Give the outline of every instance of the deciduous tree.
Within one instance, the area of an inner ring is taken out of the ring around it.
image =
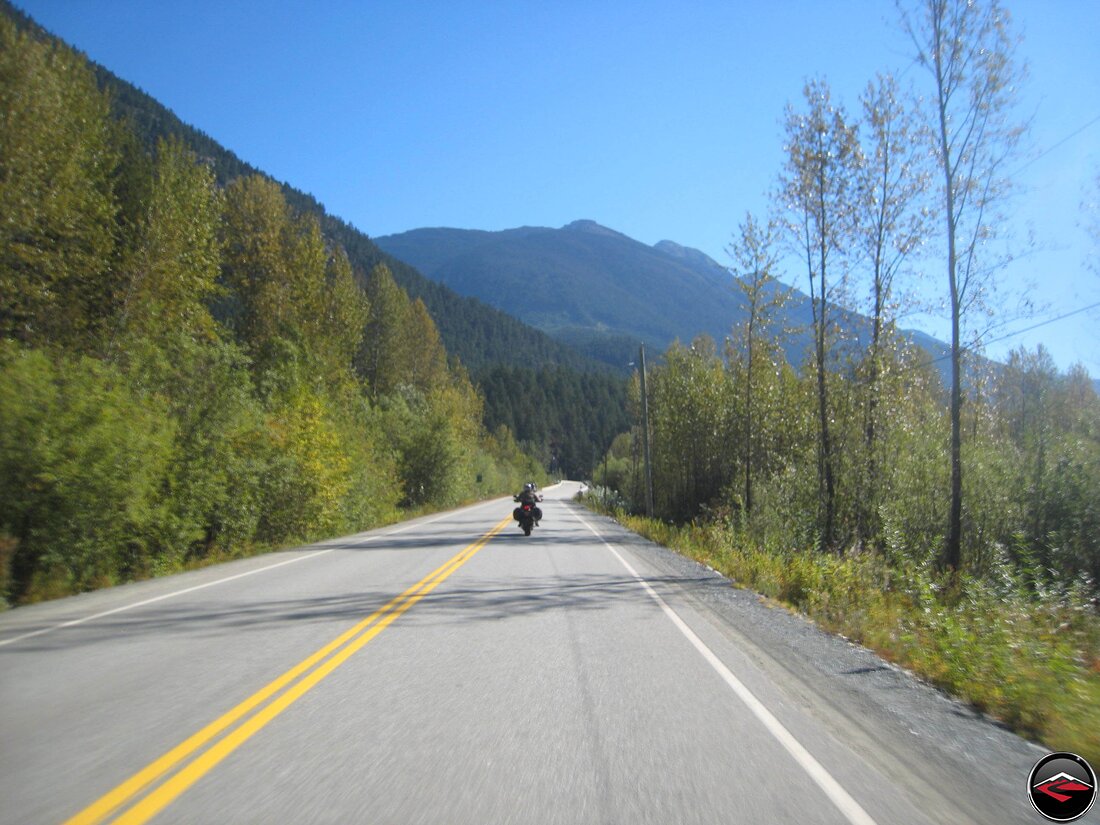
[[[850,251],[859,161],[859,148],[856,130],[848,121],[843,107],[833,103],[829,87],[823,80],[807,82],[803,93],[808,110],[800,113],[788,105],[785,126],[787,160],[780,180],[781,194],[790,212],[789,228],[796,248],[805,261],[813,310],[814,340],[814,367],[816,372],[819,428],[818,467],[821,517],[820,544],[827,549],[833,547],[836,540],[836,484],[826,372],[833,307],[836,293],[843,289],[847,273],[845,255]]]
[[[74,349],[93,348],[102,324],[111,313],[111,262],[115,247],[116,207],[111,178],[119,160],[111,139],[107,97],[97,89],[93,75],[82,59],[64,47],[36,39],[32,34],[18,31],[12,20],[5,15],[0,16],[0,247],[0,337],[13,337],[27,343],[59,343]]]
[[[964,323],[969,314],[984,307],[994,285],[993,274],[1001,262],[991,252],[999,214],[1010,185],[1007,164],[1014,154],[1023,130],[1011,115],[1021,71],[1014,63],[1015,42],[1008,12],[995,0],[920,0],[914,13],[902,10],[902,23],[915,48],[917,58],[929,81],[926,116],[933,136],[931,146],[940,175],[939,202],[946,240],[946,281],[951,320],[951,483],[948,527],[942,562],[947,569],[959,570],[961,563],[963,497],[961,440],[962,370]]]
[[[226,188],[224,277],[232,292],[233,311],[230,317],[231,324],[262,370],[286,343],[300,350],[308,350],[314,338],[322,329],[325,318],[326,248],[315,218],[295,215],[286,202],[278,184],[257,175],[236,180]]]
[[[884,345],[892,333],[896,306],[895,279],[910,256],[924,239],[927,229],[921,201],[926,179],[921,161],[924,148],[920,141],[912,110],[904,104],[894,76],[880,74],[866,89],[861,98],[863,113],[863,145],[860,171],[856,238],[864,252],[869,279],[869,305],[871,321],[871,339],[863,360],[865,408],[864,417],[864,465],[857,498],[858,532],[861,540],[873,539],[879,530],[871,523],[875,520],[877,492],[882,487],[878,480],[877,442]]]
[[[212,171],[197,162],[194,154],[176,139],[159,143],[151,190],[138,224],[135,248],[124,258],[118,316],[114,324],[116,334],[113,349],[135,339],[164,342],[167,335],[182,335],[197,341],[211,341],[215,334],[215,323],[208,306],[216,291],[221,262],[221,244],[218,236],[221,217],[221,206]]]
[[[778,260],[778,227],[773,220],[762,226],[748,213],[739,228],[739,238],[728,249],[734,263],[733,274],[744,301],[745,317],[734,329],[733,346],[728,356],[731,365],[738,363],[743,365],[735,377],[738,391],[742,399],[741,456],[743,480],[742,506],[747,514],[751,513],[753,504],[752,490],[753,472],[757,457],[754,449],[756,420],[756,399],[754,392],[759,378],[769,378],[776,373],[776,366],[782,359],[777,340],[782,331],[776,329],[780,313],[790,293],[774,276]]]

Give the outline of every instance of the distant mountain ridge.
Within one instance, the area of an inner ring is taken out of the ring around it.
[[[665,239],[651,247],[590,220],[577,220],[561,228],[527,227],[497,231],[426,228],[375,238],[379,247],[460,294],[470,295],[611,364],[627,363],[638,341],[662,353],[674,339],[685,343],[704,333],[721,343],[745,316],[744,300],[729,270],[702,252]],[[811,342],[812,307],[809,296],[793,289],[780,322],[795,331],[784,344],[791,363],[802,363]],[[870,331],[867,318],[837,309],[835,317],[856,340],[865,343]],[[922,333],[908,330],[907,336],[937,359],[946,351],[946,345]]]
[[[627,338],[663,351],[675,337],[687,340],[704,331],[719,340],[729,333],[734,319],[744,311],[729,274],[701,253],[668,242],[653,248],[591,221],[576,221],[560,229],[525,227],[494,232],[442,228],[422,229],[374,239],[381,248],[458,293],[478,298],[556,337],[568,339],[586,335],[591,339]]]

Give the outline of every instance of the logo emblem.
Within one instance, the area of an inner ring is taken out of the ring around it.
[[[1040,760],[1031,771],[1028,786],[1029,798],[1038,812],[1051,821],[1060,822],[1070,822],[1083,816],[1092,806],[1096,793],[1096,777],[1090,765],[1082,757],[1066,752],[1051,753]]]

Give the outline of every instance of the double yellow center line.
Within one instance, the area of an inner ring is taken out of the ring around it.
[[[296,665],[263,688],[191,736],[77,814],[65,821],[64,825],[89,825],[102,822],[124,806],[131,805],[112,821],[120,825],[147,822],[261,729],[330,674],[470,559],[512,520],[509,515],[475,542],[353,627]],[[174,773],[133,804],[142,792],[174,769]],[[201,749],[228,729],[226,734],[200,753]]]

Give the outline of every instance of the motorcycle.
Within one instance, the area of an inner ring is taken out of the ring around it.
[[[513,512],[513,516],[523,531],[525,536],[530,536],[533,528],[542,517],[542,512],[533,501],[521,501],[519,497],[515,497],[514,501],[519,502],[520,506],[516,507]]]

